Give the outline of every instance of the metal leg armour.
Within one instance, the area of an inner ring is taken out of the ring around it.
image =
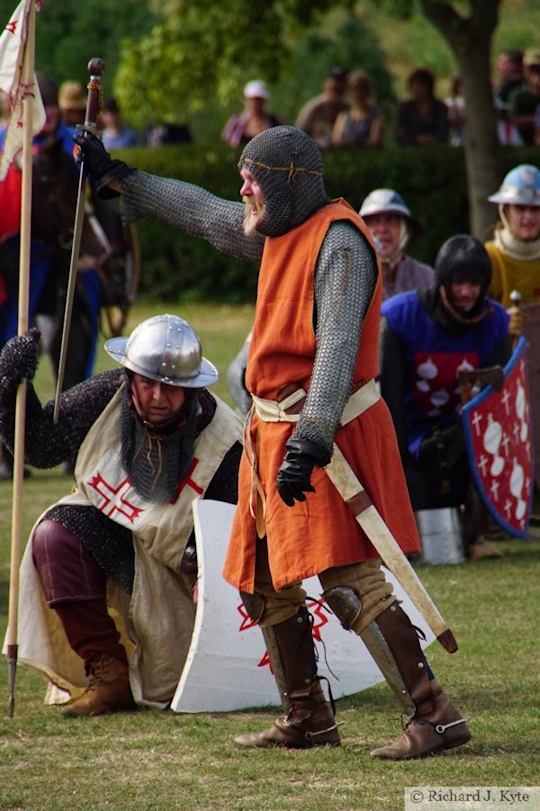
[[[324,745],[340,745],[340,739],[332,708],[325,699],[316,670],[315,652],[313,642],[311,616],[303,605],[296,615],[278,624],[262,629],[270,659],[287,717],[277,719],[270,728],[260,733],[250,733],[238,736],[234,744],[239,748],[260,748],[279,747],[296,749]]]

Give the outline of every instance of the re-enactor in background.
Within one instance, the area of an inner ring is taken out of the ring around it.
[[[54,401],[42,406],[31,383],[38,363],[39,331],[9,340],[0,357],[0,435],[13,448],[16,390],[23,377],[28,381],[25,445],[26,463],[48,469],[76,456],[75,490],[45,512],[35,526],[22,563],[19,632],[20,658],[45,673],[50,681],[73,694],[62,712],[76,717],[134,708],[137,703],[165,706],[174,696],[190,644],[196,607],[192,593],[196,578],[196,556],[191,503],[196,496],[236,503],[238,466],[241,453],[241,430],[233,411],[205,388],[218,380],[217,369],[202,356],[199,339],[186,321],[168,314],[144,320],[128,338],[113,338],[106,343],[107,352],[124,367],[99,374],[62,394],[57,425],[53,422]]]
[[[471,737],[464,719],[434,678],[419,643],[418,632],[395,599],[376,552],[324,471],[337,443],[406,554],[419,551],[419,542],[389,411],[375,388],[382,279],[371,237],[361,218],[345,201],[331,202],[324,188],[322,156],[314,141],[299,129],[283,125],[259,134],[245,147],[239,162],[244,204],[220,199],[196,186],[139,172],[109,158],[98,139],[77,138],[94,181],[100,189],[121,188],[125,217],[154,216],[223,250],[261,263],[255,319],[245,380],[255,408],[246,426],[245,447],[239,474],[239,498],[223,576],[239,590],[250,618],[261,626],[286,714],[265,731],[237,736],[236,745],[243,748],[276,746],[298,748],[341,743],[333,712],[325,699],[317,672],[311,621],[301,580],[318,574],[326,601],[345,626],[363,638],[410,719],[394,743],[374,750],[373,756],[398,760],[426,755],[466,743]]]

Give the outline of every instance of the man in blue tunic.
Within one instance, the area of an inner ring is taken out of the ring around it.
[[[491,279],[491,262],[482,242],[469,235],[457,235],[445,241],[436,258],[434,282],[428,290],[405,292],[383,302],[381,340],[381,392],[391,410],[414,510],[448,507],[462,507],[464,544],[468,558],[499,556],[498,552],[478,540],[479,531],[477,498],[472,483],[459,411],[461,404],[457,368],[464,365],[474,369],[495,365],[505,365],[511,354],[511,341],[508,331],[509,315],[502,306],[486,296]]]

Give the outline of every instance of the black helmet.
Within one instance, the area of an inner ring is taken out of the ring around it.
[[[452,237],[445,241],[438,252],[435,263],[435,275],[434,279],[437,289],[443,284],[448,294],[450,282],[466,281],[481,285],[481,298],[485,297],[491,281],[492,271],[490,258],[482,242],[473,236],[464,234],[460,234]]]

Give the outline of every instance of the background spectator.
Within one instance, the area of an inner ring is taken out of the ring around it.
[[[347,83],[347,98],[350,104],[350,109],[338,114],[333,128],[332,139],[333,146],[337,147],[356,146],[381,146],[384,134],[385,117],[382,108],[374,104],[372,97],[372,83],[369,77],[361,71],[355,71],[348,76]]]
[[[523,140],[518,129],[510,119],[508,107],[495,96],[494,101],[498,116],[497,127],[497,132],[499,143],[505,146],[523,146]]]
[[[84,123],[87,99],[86,90],[79,81],[69,80],[62,83],[59,89],[59,106],[61,110],[64,123],[69,126],[76,126],[77,124]]]
[[[511,48],[503,51],[499,54],[497,61],[497,70],[499,77],[493,88],[494,97],[504,105],[507,105],[511,94],[515,90],[522,87],[524,82],[523,61],[523,50]]]
[[[540,48],[526,51],[524,58],[525,74],[525,86],[513,92],[509,99],[511,119],[518,129],[525,145],[534,145],[534,117],[536,108],[540,102]]]
[[[140,145],[140,140],[138,134],[133,130],[123,125],[122,114],[119,105],[114,97],[110,97],[104,102],[100,118],[101,124],[103,129],[101,134],[104,145],[108,150],[121,149]]]
[[[447,143],[449,136],[449,129],[448,110],[444,102],[434,96],[435,78],[431,72],[424,68],[418,68],[411,73],[407,83],[411,97],[398,105],[396,130],[396,140],[399,146],[426,146],[436,142]]]
[[[259,80],[254,80],[247,83],[244,89],[244,100],[245,108],[243,113],[231,117],[227,122],[223,130],[221,137],[233,147],[244,145],[254,136],[272,127],[284,123],[280,118],[266,110],[266,104],[270,97],[266,84]]]
[[[450,95],[444,100],[448,109],[448,117],[450,129],[450,144],[453,146],[463,146],[465,139],[465,103],[462,94],[462,82],[461,77],[457,76],[452,78],[450,88]]]
[[[189,125],[185,123],[169,123],[165,122],[158,125],[149,125],[146,134],[146,142],[147,146],[155,147],[170,144],[190,143],[194,140]]]
[[[347,72],[339,67],[335,67],[328,73],[324,82],[323,93],[307,101],[301,109],[297,117],[296,126],[306,132],[317,144],[322,149],[332,147],[332,134],[335,121],[339,113],[348,109],[350,104],[344,99],[347,83]]]

